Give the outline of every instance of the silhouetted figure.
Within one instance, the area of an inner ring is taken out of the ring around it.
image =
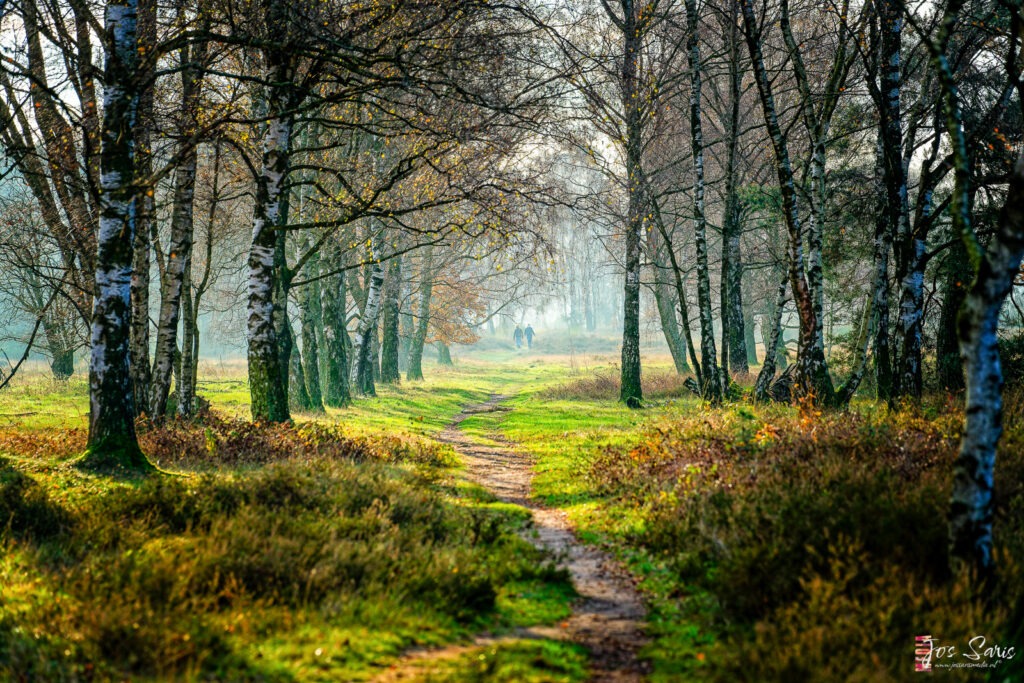
[[[528,348],[532,350],[532,342],[535,336],[535,332],[532,327],[528,324],[525,330],[525,336]]]
[[[523,331],[519,325],[517,324],[513,334],[513,338],[516,348],[519,349],[521,348],[523,341]]]

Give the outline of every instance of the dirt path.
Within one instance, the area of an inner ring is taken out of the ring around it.
[[[536,537],[530,540],[552,551],[570,573],[579,597],[566,627],[525,629],[505,638],[482,637],[473,644],[413,653],[399,666],[377,681],[408,680],[416,675],[404,676],[403,671],[412,672],[413,663],[457,657],[476,648],[504,641],[525,638],[568,638],[586,647],[591,653],[591,681],[602,683],[638,682],[643,680],[644,663],[637,660],[637,651],[646,642],[641,630],[645,609],[630,577],[606,552],[578,542],[563,511],[544,507],[530,499],[533,460],[517,452],[508,444],[495,447],[477,444],[458,428],[462,421],[473,415],[501,410],[500,402],[506,397],[494,395],[487,402],[466,408],[438,437],[439,441],[452,445],[466,464],[468,478],[486,488],[502,500],[523,506],[532,512]]]

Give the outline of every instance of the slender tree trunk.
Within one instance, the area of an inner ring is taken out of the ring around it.
[[[758,360],[756,352],[755,320],[753,307],[749,303],[743,307],[745,346],[747,356],[748,372],[750,366],[758,365]]]
[[[316,293],[315,284],[307,284],[302,289],[300,302],[303,373],[310,409],[317,412],[324,412],[324,402],[320,376],[320,352],[317,331],[323,325],[320,300]],[[318,259],[313,258],[308,271],[312,273],[319,269]]]
[[[747,323],[744,312],[742,289],[742,265],[738,156],[740,132],[740,113],[742,77],[740,58],[741,42],[738,33],[739,8],[737,0],[731,0],[730,5],[731,16],[729,42],[730,55],[729,68],[729,115],[727,135],[728,152],[726,171],[726,193],[723,224],[722,311],[723,330],[722,365],[735,373],[745,374],[749,372],[747,341]]]
[[[402,284],[402,261],[401,256],[394,256],[389,263],[384,293],[384,313],[382,327],[381,382],[394,385],[400,381],[399,360],[400,351],[399,334],[400,299]]]
[[[95,294],[91,333],[89,433],[87,451],[80,464],[83,468],[99,470],[146,470],[152,467],[139,448],[135,430],[134,390],[130,369],[131,302],[130,297],[135,219],[134,206],[134,136],[139,95],[136,74],[138,69],[137,0],[108,0],[105,13],[106,35],[104,81],[104,110],[101,134],[100,209],[95,267]]]
[[[641,45],[637,24],[637,10],[633,0],[622,0],[624,14],[622,28],[624,43],[621,79],[625,117],[626,147],[626,168],[628,188],[628,212],[625,236],[625,276],[623,310],[623,339],[621,353],[621,369],[620,400],[631,408],[640,408],[643,396],[642,391],[640,345],[640,289],[641,241],[644,225],[645,203],[642,198],[643,190],[641,184],[643,144],[641,122],[638,64]]]
[[[424,250],[420,267],[420,278],[419,297],[415,331],[410,341],[409,360],[409,367],[406,379],[411,380],[423,380],[422,363],[423,351],[428,332],[430,316],[430,306],[433,283],[433,245],[428,245]]]
[[[347,296],[346,278],[344,272],[335,272],[342,267],[341,251],[339,246],[332,242],[328,247],[325,257],[321,259],[320,302],[322,309],[322,321],[324,368],[324,404],[331,407],[344,407],[350,404],[350,389],[348,375],[348,354],[346,346],[346,318]]]
[[[782,321],[785,305],[787,301],[788,275],[781,280],[777,291],[772,318],[771,328],[765,351],[765,359],[755,381],[754,396],[759,401],[767,401],[769,397],[768,391],[775,376],[779,347],[782,335]]]
[[[697,264],[698,305],[701,334],[701,388],[703,397],[714,404],[721,402],[723,393],[716,355],[711,304],[710,276],[708,262],[704,197],[704,148],[702,127],[701,74],[702,68],[699,45],[697,6],[695,0],[686,0],[688,35],[688,63],[691,75],[690,112],[691,150],[694,174],[693,205],[693,218]]]
[[[298,347],[293,345],[289,357],[290,368],[289,377],[289,394],[290,406],[297,410],[309,411],[315,408],[307,389],[307,380],[305,376],[303,355]],[[294,330],[290,321],[285,321],[291,338],[295,339]]]
[[[375,395],[372,352],[373,348],[373,333],[377,326],[382,300],[382,289],[385,277],[384,271],[379,262],[378,247],[374,239],[373,262],[366,286],[366,300],[353,339],[353,359],[350,378],[351,385],[361,394]]]
[[[943,278],[942,299],[936,350],[938,379],[942,388],[949,391],[959,391],[965,388],[964,371],[959,352],[958,333],[958,314],[963,304],[972,277],[966,251],[962,243],[956,242],[949,250]]]
[[[196,384],[195,370],[197,366],[194,354],[196,347],[196,321],[193,314],[194,310],[192,296],[192,259],[190,254],[183,273],[181,306],[182,312],[181,367],[180,380],[176,385],[177,402],[176,411],[179,416],[185,419],[190,419],[194,415],[195,403],[194,389]]]
[[[890,348],[889,295],[889,259],[892,232],[889,225],[890,215],[885,187],[884,137],[880,129],[877,143],[876,156],[875,189],[879,204],[876,210],[876,221],[873,246],[876,288],[873,309],[875,318],[873,351],[876,379],[876,395],[879,400],[889,401],[895,396]]]
[[[175,188],[171,232],[164,275],[161,287],[161,303],[157,329],[157,338],[152,377],[150,415],[153,420],[163,420],[167,411],[167,401],[170,390],[174,358],[178,343],[177,337],[185,272],[189,262],[193,236],[194,193],[197,159],[196,149],[192,147],[185,154],[175,173]]]
[[[135,398],[139,412],[148,411],[151,378],[150,363],[150,325],[149,321],[151,249],[149,235],[155,211],[154,188],[147,184],[136,196],[136,226],[133,238],[133,265],[130,296],[132,307],[131,340],[131,368]],[[153,97],[151,88],[146,88],[140,94],[136,140],[135,160],[137,178],[147,179],[152,173],[152,153]],[[140,45],[148,48],[156,45],[156,21],[157,3],[153,0],[140,0],[138,7],[138,39]],[[146,51],[140,78],[148,78],[153,66]]]

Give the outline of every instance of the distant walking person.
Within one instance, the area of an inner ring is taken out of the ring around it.
[[[517,324],[513,334],[513,338],[516,348],[519,349],[521,348],[523,341],[523,331],[519,325]]]
[[[525,329],[525,336],[528,348],[532,350],[532,342],[535,336],[535,332],[532,327],[529,323]]]

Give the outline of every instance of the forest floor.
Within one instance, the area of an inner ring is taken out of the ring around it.
[[[427,367],[427,381],[387,387],[345,409],[297,415],[294,427],[248,426],[246,378],[234,366],[206,367],[199,391],[214,407],[201,423],[145,430],[140,438],[149,457],[174,475],[117,481],[80,473],[70,465],[84,447],[87,395],[83,379],[62,384],[31,377],[0,395],[0,680],[486,681],[496,683],[573,683],[586,680],[717,681],[913,681],[913,637],[925,632],[963,649],[972,637],[1020,650],[1024,584],[1024,394],[1010,389],[997,480],[996,534],[1001,571],[987,597],[945,572],[945,510],[962,417],[958,397],[936,394],[896,412],[861,398],[849,410],[824,414],[810,406],[759,406],[744,398],[712,410],[689,394],[663,358],[645,359],[645,410],[631,411],[617,403],[617,367],[608,355],[528,353],[497,349],[459,360],[456,368]],[[993,662],[992,681],[1024,680],[1019,656]],[[947,672],[959,680],[981,680],[982,671]]]

